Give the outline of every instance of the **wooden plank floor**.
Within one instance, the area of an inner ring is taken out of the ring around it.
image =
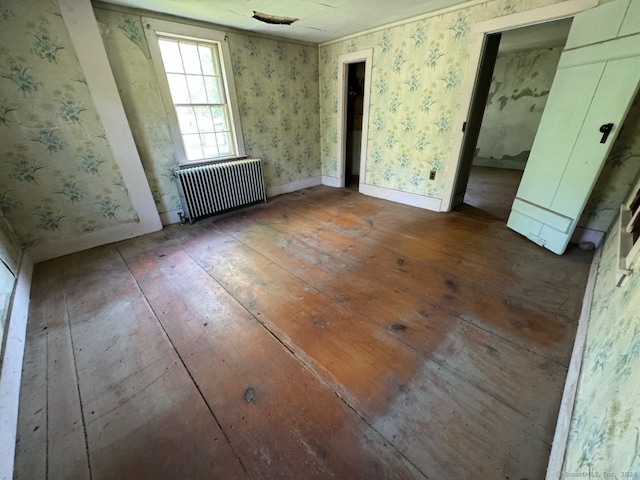
[[[591,256],[575,247],[559,258],[508,230],[502,221],[468,206],[450,214],[439,214],[363,196],[351,190],[317,187],[274,198],[267,203],[186,226],[174,225],[160,232],[36,265],[24,368],[15,477],[21,479],[329,478],[450,479],[541,479],[544,475]]]

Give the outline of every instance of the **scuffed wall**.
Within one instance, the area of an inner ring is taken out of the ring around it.
[[[338,55],[373,47],[373,65],[365,183],[440,199],[443,193],[445,174],[449,166],[454,131],[462,126],[454,124],[458,112],[462,86],[465,81],[469,52],[471,27],[477,22],[559,2],[552,0],[490,0],[484,3],[354,37],[320,47],[320,82],[322,175],[337,176]],[[436,180],[429,180],[430,170],[437,170]]]
[[[572,420],[565,467],[566,473],[579,474],[587,478],[623,478],[623,472],[631,472],[625,478],[637,478],[640,474],[640,374],[640,257],[635,261],[634,272],[622,287],[617,289],[615,275],[618,264],[618,231],[616,227],[603,246],[603,254],[598,271],[575,407]]]
[[[534,140],[548,96],[562,51],[561,46],[557,48],[499,54],[496,61],[493,76],[477,145],[474,164],[504,168],[513,168],[523,170]]]
[[[318,55],[316,47],[234,33],[228,34],[234,76],[247,155],[264,160],[265,181],[269,188],[320,175],[318,80]],[[179,209],[180,205],[172,171],[178,162],[153,65],[151,61],[140,17],[132,14],[97,8],[95,10],[109,59],[156,204],[160,213]]]
[[[70,238],[109,227],[139,221],[105,136],[104,129],[93,104],[78,60],[56,2],[41,0],[4,0],[0,9],[0,208],[24,247]]]

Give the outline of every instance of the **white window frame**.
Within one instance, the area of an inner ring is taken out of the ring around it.
[[[227,35],[222,31],[151,18],[143,17],[142,19],[150,52],[168,119],[180,166],[191,166],[202,164],[214,163],[231,159],[246,158],[239,111]],[[188,160],[173,101],[170,91],[158,42],[158,35],[186,40],[212,42],[218,45],[223,80],[229,108],[231,134],[236,153],[225,157],[215,157],[196,160]]]
[[[640,253],[640,238],[634,242],[633,237],[633,226],[640,215],[640,206],[636,206],[635,211],[632,211],[632,204],[640,193],[640,178],[639,178],[626,201],[621,206],[619,218],[619,263],[617,283],[618,286],[622,285],[625,279],[633,273],[632,266],[634,262]]]

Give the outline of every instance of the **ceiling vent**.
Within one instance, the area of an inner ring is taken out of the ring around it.
[[[296,18],[272,15],[255,11],[254,12],[253,18],[265,23],[269,24],[280,25],[290,25],[300,19]]]

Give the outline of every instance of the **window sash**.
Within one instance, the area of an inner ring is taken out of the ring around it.
[[[143,18],[147,38],[169,121],[180,164],[191,164],[245,157],[244,145],[232,71],[228,44],[225,33],[205,28],[153,19]],[[169,82],[172,74],[184,87],[180,95],[176,95]],[[173,52],[173,57],[163,55],[161,44]],[[195,94],[191,89],[194,85],[198,90]]]

